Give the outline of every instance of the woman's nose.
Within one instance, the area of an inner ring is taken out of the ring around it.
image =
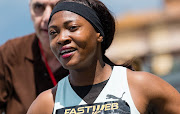
[[[57,43],[63,45],[65,45],[71,42],[71,38],[69,37],[68,33],[64,32],[61,32],[59,35],[58,40],[57,38]]]

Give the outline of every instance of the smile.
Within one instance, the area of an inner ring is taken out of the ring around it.
[[[61,51],[60,55],[62,55],[62,58],[67,58],[71,56],[76,50],[77,49],[72,48],[70,49],[66,49]]]

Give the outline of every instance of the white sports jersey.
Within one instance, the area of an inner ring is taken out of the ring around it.
[[[128,85],[127,78],[126,68],[124,67],[118,66],[114,66],[112,73],[107,83],[101,92],[96,99],[92,105],[88,104],[81,98],[80,98],[72,88],[69,82],[68,77],[68,76],[64,78],[58,82],[58,86],[56,94],[54,109],[53,114],[111,114],[136,114],[140,114],[135,105],[132,99]],[[130,106],[128,107],[125,102]]]

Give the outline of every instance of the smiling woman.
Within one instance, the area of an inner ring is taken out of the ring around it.
[[[179,106],[180,108],[180,95],[174,88],[164,81],[150,73],[133,71],[122,66],[111,66],[108,59],[104,55],[106,50],[110,45],[113,39],[115,30],[115,22],[113,17],[103,3],[98,0],[60,0],[56,5],[51,13],[48,25],[48,32],[50,40],[50,46],[52,51],[64,68],[68,69],[70,73],[68,76],[59,81],[57,86],[44,92],[34,101],[27,114],[45,114],[43,113],[51,114],[53,111],[53,114],[82,113],[114,113],[123,114],[125,113],[130,114],[151,113],[149,112],[158,113],[171,113],[176,114],[180,113]]]
[[[77,15],[77,14],[67,11],[62,11],[64,12],[59,12],[55,14],[52,18],[52,24],[50,21],[49,31],[50,41],[51,41],[50,45],[52,50],[62,64],[64,68],[69,69],[73,69],[72,66],[74,66],[74,68],[85,68],[89,63],[89,65],[94,64],[95,61],[93,59],[95,58],[93,58],[96,54],[101,52],[102,51],[97,49],[100,47],[100,43],[96,41],[99,40],[99,42],[102,42],[103,38],[100,34],[96,32],[92,25],[86,20],[82,17]],[[58,17],[62,17],[60,22]],[[57,42],[60,45],[56,45]],[[56,27],[53,26],[56,25]]]

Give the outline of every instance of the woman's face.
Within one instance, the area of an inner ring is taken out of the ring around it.
[[[60,61],[64,68],[69,69],[77,69],[84,68],[89,66],[94,62],[95,62],[101,53],[101,49],[100,48],[102,40],[102,38],[99,33],[97,33],[93,27],[87,20],[80,16],[74,13],[67,11],[60,11],[53,15],[49,24],[48,30],[50,41],[50,46],[53,52],[59,61]]]

